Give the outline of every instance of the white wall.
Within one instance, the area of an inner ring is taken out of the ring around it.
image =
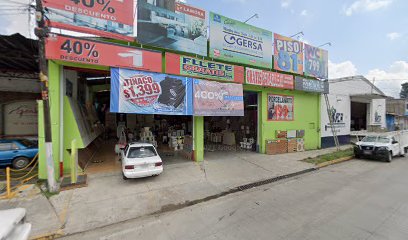
[[[379,92],[368,83],[364,80],[360,78],[354,79],[348,78],[343,79],[339,81],[335,80],[331,80],[329,81],[330,87],[330,93],[333,94],[351,95],[370,94],[378,94],[383,95],[381,94],[383,93]]]
[[[338,136],[345,135],[350,135],[350,123],[351,107],[350,96],[344,95],[328,94],[329,103],[331,107],[332,114],[334,114],[334,121],[333,125],[335,129]],[[322,97],[321,106],[321,137],[325,137],[332,136],[332,132],[328,114],[327,111],[326,102],[324,97]]]
[[[38,78],[39,77],[34,74],[29,74],[15,73],[9,72],[11,73],[0,73],[0,91],[17,92],[21,92],[40,93],[40,83]]]

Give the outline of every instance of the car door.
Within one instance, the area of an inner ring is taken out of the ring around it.
[[[15,151],[17,150],[13,149],[13,143],[0,143],[0,164],[4,165],[6,164],[10,164],[13,159],[14,159],[15,154],[14,150]]]
[[[400,153],[400,146],[399,142],[394,138],[396,137],[392,137],[391,140],[392,151],[394,156],[399,155]]]

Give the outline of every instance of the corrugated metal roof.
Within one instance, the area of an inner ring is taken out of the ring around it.
[[[38,55],[38,40],[29,39],[17,33],[12,35],[0,35],[0,70],[9,70],[21,72],[38,72],[38,65],[37,61]]]

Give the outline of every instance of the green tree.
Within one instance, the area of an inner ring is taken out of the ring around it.
[[[408,99],[408,82],[406,82],[402,84],[401,85],[400,98],[404,99]]]

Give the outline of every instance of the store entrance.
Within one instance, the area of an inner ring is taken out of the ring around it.
[[[353,131],[367,130],[367,103],[353,102],[351,102],[351,124],[350,128],[352,132]]]
[[[204,138],[205,152],[250,151],[254,152],[258,151],[258,92],[244,91],[244,116],[210,116],[204,117],[204,130],[205,136]]]

